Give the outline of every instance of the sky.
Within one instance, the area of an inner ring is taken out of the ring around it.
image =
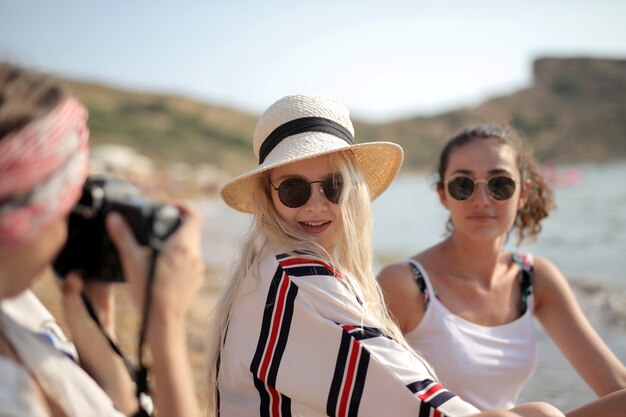
[[[532,84],[532,61],[541,56],[626,58],[626,0],[532,0],[512,2],[489,0],[460,1],[328,0],[307,1],[189,0],[111,0],[104,2],[77,0],[0,0],[0,59],[58,75],[135,90],[180,95],[257,114],[286,94],[307,93],[334,97],[348,106],[355,117],[375,122],[436,113],[477,104],[490,97],[517,91]]]

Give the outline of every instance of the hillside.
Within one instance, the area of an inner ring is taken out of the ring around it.
[[[527,136],[540,160],[557,162],[600,161],[626,157],[626,60],[578,58],[542,58],[533,62],[534,82],[529,88],[504,96],[492,98],[473,108],[465,108],[430,117],[416,117],[378,125],[355,120],[358,138],[385,139],[400,143],[406,151],[405,169],[431,169],[439,149],[448,136],[467,123],[491,121],[510,124]],[[62,80],[89,108],[93,144],[114,143],[131,146],[160,164],[183,161],[193,164],[209,162],[234,174],[256,163],[249,152],[256,116],[228,108],[219,107],[182,97],[121,90],[85,82]]]
[[[68,80],[59,80],[88,107],[92,145],[113,143],[126,145],[149,157],[159,165],[182,161],[192,164],[211,163],[221,168],[252,166],[255,162],[250,154],[252,136],[257,116],[227,108],[215,106],[179,96],[156,94],[145,92],[134,92],[91,83]]]
[[[534,81],[531,87],[506,96],[492,98],[475,107],[456,110],[432,117],[418,117],[381,125],[359,125],[362,137],[393,139],[404,147],[406,155],[405,168],[433,168],[439,150],[450,135],[468,123],[491,122],[509,124],[526,136],[531,144],[539,160],[558,162],[601,161],[626,158],[626,60],[573,58],[569,59],[544,58],[533,62]]]

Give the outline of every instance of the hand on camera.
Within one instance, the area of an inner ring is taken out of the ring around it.
[[[152,296],[148,335],[157,326],[162,327],[172,324],[179,325],[184,322],[185,315],[196,293],[202,285],[204,265],[201,254],[201,215],[189,205],[180,205],[179,208],[183,216],[183,222],[175,232],[167,239],[160,252],[157,262],[152,290]],[[121,264],[126,280],[129,284],[135,306],[140,315],[143,310],[143,306],[150,259],[150,249],[137,243],[130,228],[119,214],[112,212],[107,216],[106,223],[108,234],[118,250]]]
[[[146,329],[146,338],[152,354],[151,374],[156,382],[154,395],[157,410],[163,415],[178,416],[195,416],[199,415],[192,374],[186,342],[185,316],[192,300],[202,283],[204,266],[201,254],[201,218],[197,211],[186,205],[179,206],[184,221],[165,242],[160,251],[153,278],[148,324]],[[118,250],[126,281],[129,283],[133,298],[138,311],[142,314],[150,260],[150,249],[140,246],[134,238],[131,230],[120,215],[110,214],[106,219],[107,229],[111,239]]]

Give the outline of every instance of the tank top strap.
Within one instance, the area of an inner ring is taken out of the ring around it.
[[[437,297],[436,293],[428,275],[425,269],[421,263],[416,260],[412,258],[408,258],[407,260],[413,272],[415,281],[420,291],[420,292],[424,294],[424,304],[426,308],[429,303],[431,296]]]
[[[534,277],[534,259],[532,254],[528,253],[512,253],[511,255],[513,260],[520,268],[519,280],[521,293],[521,312],[520,316],[524,314],[528,308],[528,298],[532,293]]]

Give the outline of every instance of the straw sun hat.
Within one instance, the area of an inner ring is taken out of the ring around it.
[[[250,213],[254,212],[253,190],[257,185],[256,178],[270,170],[279,166],[306,159],[337,152],[351,152],[368,185],[372,201],[379,196],[389,185],[398,172],[403,159],[403,151],[399,145],[389,142],[374,142],[354,144],[354,129],[349,117],[349,110],[337,101],[323,97],[307,95],[291,95],[278,100],[265,111],[257,122],[253,142],[254,153],[259,159],[258,167],[233,179],[224,185],[220,193],[223,200],[230,206],[238,211]]]

